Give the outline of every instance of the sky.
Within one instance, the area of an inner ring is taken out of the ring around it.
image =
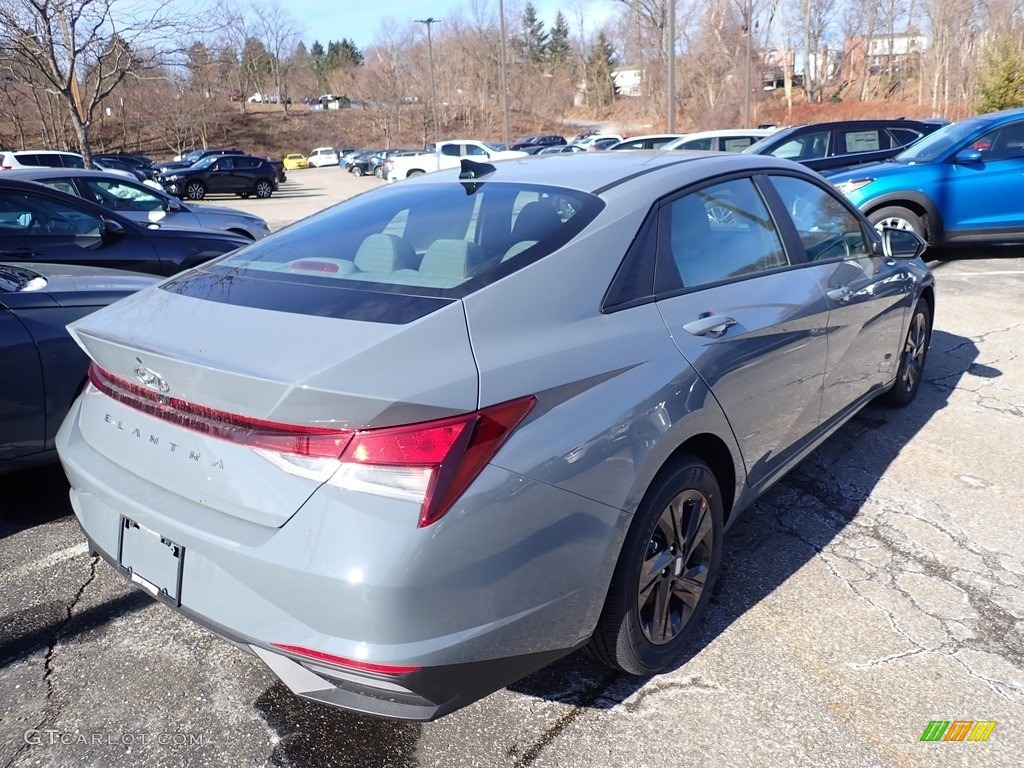
[[[498,20],[498,0],[380,0],[376,2],[339,2],[335,0],[305,0],[293,9],[297,23],[305,27],[302,36],[308,45],[315,39],[324,44],[328,40],[351,39],[361,50],[371,44],[386,22],[401,26],[412,20],[432,17],[440,20],[440,25],[432,27],[437,33],[445,18],[457,13],[468,19],[480,17]],[[531,0],[546,28],[551,28],[559,9],[566,18],[573,35],[578,35],[580,10],[583,12],[585,33],[590,34],[616,11],[614,0]],[[506,25],[510,27],[520,19],[526,0],[505,0]]]

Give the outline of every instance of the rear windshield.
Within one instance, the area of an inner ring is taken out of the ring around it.
[[[454,299],[462,297],[553,252],[578,234],[600,211],[604,203],[586,192],[547,186],[489,182],[454,182],[447,184],[412,184],[401,182],[347,200],[201,268],[229,272],[234,279],[255,278],[309,286],[318,289],[341,287],[350,289]]]

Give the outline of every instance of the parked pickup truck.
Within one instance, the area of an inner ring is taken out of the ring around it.
[[[451,140],[439,142],[421,154],[398,156],[388,159],[387,177],[388,183],[425,173],[445,169],[459,167],[461,159],[470,159],[475,161],[484,162],[529,157],[528,153],[521,151],[502,151],[482,141],[470,140]]]

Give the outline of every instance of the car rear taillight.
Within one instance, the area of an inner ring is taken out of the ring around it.
[[[441,518],[476,478],[534,406],[537,399],[532,395],[455,417],[407,425],[361,430],[326,428],[284,424],[238,415],[199,405],[120,379],[92,363],[89,369],[89,381],[99,391],[125,405],[182,428],[257,449],[273,459],[276,454],[322,460],[317,466],[326,468],[327,475],[304,462],[274,461],[284,471],[325,479],[336,487],[420,503],[419,527],[427,526]]]
[[[422,667],[416,666],[387,665],[345,658],[317,650],[290,644],[272,642],[271,646],[287,653],[335,666],[365,672],[389,676],[400,676],[419,671]]]
[[[132,383],[110,374],[94,363],[89,366],[89,381],[100,391],[123,404],[180,427],[225,440],[272,452],[312,458],[338,459],[353,436],[353,430],[289,425],[241,416],[187,402],[178,398],[162,396],[158,392]]]
[[[428,526],[444,515],[489,462],[536,403],[536,397],[528,396],[453,418],[404,426],[383,428],[356,432],[341,458],[342,466],[329,482],[339,487],[420,502],[419,527]]]

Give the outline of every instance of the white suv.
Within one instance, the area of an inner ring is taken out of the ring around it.
[[[18,150],[0,152],[0,170],[10,170],[25,167],[85,168],[83,156],[72,152],[45,150]]]
[[[312,167],[318,167],[331,165],[335,166],[339,164],[339,158],[336,150],[332,147],[319,147],[311,151],[308,156],[308,164]]]

